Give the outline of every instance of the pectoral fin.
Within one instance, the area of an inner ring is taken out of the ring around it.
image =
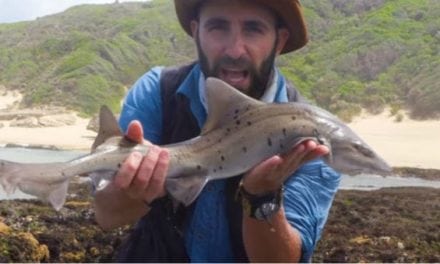
[[[189,176],[187,175],[183,176],[174,178],[168,178],[166,184],[166,189],[172,196],[174,198],[186,206],[190,205],[197,197],[203,189],[208,181],[208,176],[203,174],[198,174]]]
[[[48,200],[55,210],[59,211],[63,206],[65,202],[67,194],[69,181],[65,181],[65,182],[61,184],[48,195],[47,200]]]

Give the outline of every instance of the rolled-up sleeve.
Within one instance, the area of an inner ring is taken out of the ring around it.
[[[301,262],[309,262],[318,241],[320,237],[329,213],[330,208],[339,185],[341,175],[335,171],[321,160],[316,160],[306,164],[301,168],[285,182],[284,205],[286,216],[290,224],[300,233],[302,244],[302,253]]]

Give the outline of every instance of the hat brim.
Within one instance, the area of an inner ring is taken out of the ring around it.
[[[305,21],[303,15],[301,6],[298,0],[253,0],[253,2],[261,4],[273,10],[275,13],[279,15],[289,32],[289,38],[280,54],[287,53],[302,48],[308,41],[307,31]],[[178,19],[182,27],[188,35],[192,35],[190,23],[194,20],[197,14],[198,6],[203,0],[175,0],[175,8]]]

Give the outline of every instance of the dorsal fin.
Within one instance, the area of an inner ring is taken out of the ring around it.
[[[202,130],[201,135],[205,134],[228,123],[233,122],[235,116],[242,114],[251,109],[265,104],[252,98],[244,94],[220,79],[209,77],[206,81],[206,93],[208,108],[208,113],[207,120]]]
[[[103,105],[100,110],[99,119],[99,129],[98,134],[92,146],[92,151],[94,150],[100,145],[105,142],[108,138],[116,136],[122,136],[122,133],[120,129],[117,121],[111,110],[105,105]]]

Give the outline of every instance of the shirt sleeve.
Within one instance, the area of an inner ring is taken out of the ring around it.
[[[156,145],[160,142],[162,127],[162,103],[160,89],[160,77],[163,67],[155,67],[138,79],[128,92],[125,98],[119,120],[119,125],[124,132],[126,131],[130,122],[134,120],[140,121],[143,127],[144,137]]]
[[[316,160],[306,164],[301,168],[285,182],[284,205],[286,216],[290,224],[300,233],[302,244],[302,253],[301,262],[309,262],[311,258],[316,245],[320,237],[329,213],[329,211],[340,182],[341,175],[335,171],[321,160]]]

